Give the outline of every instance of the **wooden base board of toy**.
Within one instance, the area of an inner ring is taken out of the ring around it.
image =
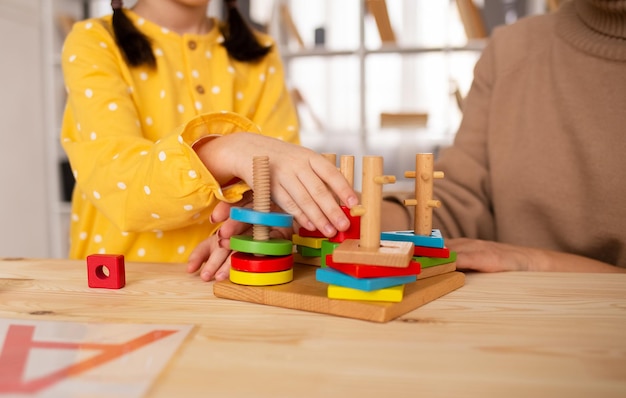
[[[253,286],[237,285],[228,280],[214,283],[214,295],[221,298],[326,314],[369,321],[382,323],[390,321],[427,303],[437,299],[455,290],[464,285],[465,275],[446,267],[446,272],[418,280],[405,286],[404,295],[402,301],[397,303],[360,301],[329,299],[327,295],[327,284],[317,281],[315,275],[317,267],[299,264],[294,264],[294,277],[292,282],[283,285],[267,286]]]

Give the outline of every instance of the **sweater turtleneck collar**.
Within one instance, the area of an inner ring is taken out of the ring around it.
[[[576,47],[584,51],[603,58],[621,61],[626,61],[626,0],[569,0],[562,5],[558,12],[557,33],[564,39]]]
[[[626,41],[626,1],[618,0],[584,0],[574,2],[577,15],[589,28],[599,33],[612,38],[619,38]]]

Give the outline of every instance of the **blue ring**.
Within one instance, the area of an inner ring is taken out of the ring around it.
[[[255,225],[261,225],[273,227],[283,227],[288,228],[293,226],[293,216],[285,213],[267,212],[260,212],[249,208],[233,207],[230,211],[230,218],[237,221]]]

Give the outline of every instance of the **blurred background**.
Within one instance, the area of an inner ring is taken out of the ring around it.
[[[403,179],[404,171],[414,169],[415,153],[435,152],[452,143],[462,116],[463,99],[471,85],[473,68],[493,29],[529,15],[554,11],[556,0],[238,0],[238,6],[253,26],[276,37],[284,63],[288,85],[298,109],[303,144],[319,152],[356,156],[355,187],[360,188],[360,158],[365,155],[384,156],[385,174],[396,175],[397,183],[384,186],[388,190],[413,190],[413,181]],[[3,53],[0,69],[0,118],[2,129],[0,136],[0,257],[66,257],[68,244],[67,237],[71,214],[69,201],[74,181],[59,141],[59,133],[65,100],[65,91],[60,64],[60,53],[64,38],[74,21],[111,13],[110,0],[0,0],[0,47]],[[224,11],[221,0],[211,0],[208,14],[221,17]],[[131,7],[135,1],[125,0],[125,7]]]

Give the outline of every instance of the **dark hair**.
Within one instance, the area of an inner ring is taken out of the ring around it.
[[[132,66],[146,65],[152,68],[156,68],[156,59],[153,53],[149,39],[135,27],[131,20],[127,17],[122,8],[122,0],[112,0],[111,5],[113,9],[112,24],[116,42],[118,46],[122,51],[127,63]]]
[[[239,61],[250,62],[260,60],[270,51],[271,46],[264,46],[259,43],[252,29],[244,19],[239,11],[235,0],[224,0],[227,11],[226,24],[219,27],[224,39],[223,45],[231,57]],[[132,66],[146,65],[152,68],[156,68],[156,59],[153,53],[149,38],[139,31],[125,13],[123,9],[122,0],[112,0],[111,5],[113,9],[112,24],[116,42],[128,64]]]
[[[271,46],[262,46],[258,41],[253,31],[240,13],[235,0],[224,0],[227,10],[226,24],[221,26],[220,30],[225,39],[223,45],[231,56],[235,59],[241,61],[255,61],[264,57],[270,50]]]

